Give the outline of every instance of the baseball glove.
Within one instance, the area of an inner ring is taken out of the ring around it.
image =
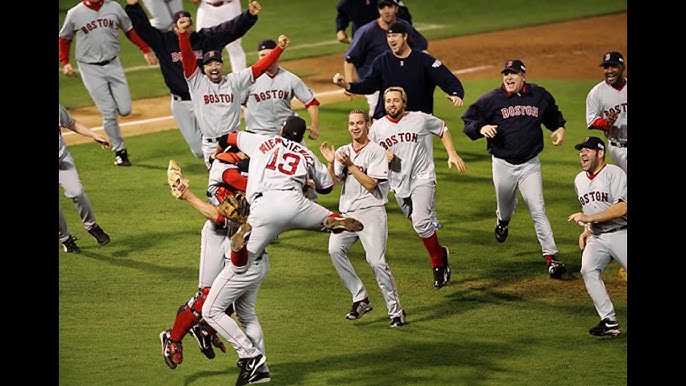
[[[249,212],[249,205],[243,192],[237,192],[232,195],[227,195],[223,202],[217,207],[218,212],[226,218],[235,222],[236,223],[241,224],[246,222]]]
[[[171,193],[176,199],[180,199],[183,194],[189,187],[189,182],[188,178],[184,176],[182,171],[178,164],[174,160],[170,160],[168,166],[167,173],[168,183],[171,189]]]

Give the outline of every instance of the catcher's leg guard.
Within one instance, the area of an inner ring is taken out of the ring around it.
[[[210,287],[206,287],[199,290],[194,297],[190,299],[187,303],[182,305],[179,307],[171,333],[171,339],[178,341],[182,340],[194,324],[195,324],[200,320],[202,307],[209,291]]]

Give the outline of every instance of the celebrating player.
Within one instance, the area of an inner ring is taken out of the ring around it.
[[[276,236],[288,230],[299,229],[318,231],[327,230],[337,232],[363,230],[364,226],[353,218],[343,217],[308,199],[302,193],[308,175],[313,179],[318,193],[327,194],[332,190],[333,183],[326,168],[302,142],[306,127],[305,120],[296,116],[290,116],[286,121],[279,136],[268,136],[242,131],[231,133],[220,140],[220,147],[236,146],[250,157],[249,174],[246,195],[251,208],[248,219],[232,237],[230,260],[214,281],[202,310],[205,320],[234,347],[239,357],[240,370],[237,385],[256,383],[261,378],[260,369],[266,362],[266,351],[247,336],[246,332],[252,329],[262,335],[262,329],[253,308],[259,287],[268,271],[270,262],[266,247]],[[229,316],[224,312],[230,304],[234,304],[243,329]],[[246,312],[241,311],[240,307],[246,308]]]
[[[582,210],[569,216],[567,221],[579,223],[585,227],[579,238],[579,246],[582,251],[581,272],[586,289],[592,300],[597,313],[601,320],[598,324],[590,329],[589,334],[597,336],[618,336],[621,332],[614,308],[602,279],[603,272],[610,262],[615,259],[622,268],[627,269],[627,175],[620,167],[605,163],[605,144],[599,137],[587,137],[574,147],[580,151],[579,155],[582,171],[577,174],[574,181],[575,190]]]
[[[278,46],[268,55],[262,58],[252,66],[236,73],[223,74],[223,60],[220,51],[209,51],[203,55],[203,69],[198,66],[195,55],[190,44],[188,29],[191,24],[191,18],[183,14],[177,22],[179,43],[184,74],[188,83],[194,110],[199,121],[203,136],[203,142],[202,147],[206,165],[209,170],[212,160],[211,156],[215,153],[218,139],[225,134],[238,131],[240,124],[240,97],[249,90],[250,85],[274,63],[288,45],[288,38],[284,35],[280,35]]]
[[[148,22],[154,27],[164,31],[172,29],[175,22],[173,19],[175,14],[183,9],[183,5],[182,0],[142,0],[146,8],[152,17]],[[140,34],[140,30],[136,32]],[[127,0],[127,2],[131,3]]]
[[[456,107],[463,106],[464,90],[460,81],[447,67],[434,57],[424,52],[411,48],[408,42],[409,36],[408,27],[405,22],[397,20],[390,24],[386,32],[387,43],[390,49],[376,57],[373,62],[371,68],[365,77],[357,82],[348,82],[342,74],[336,73],[333,78],[333,83],[353,94],[370,94],[378,91],[382,91],[392,86],[403,87],[408,97],[406,110],[411,111],[420,111],[433,115],[434,97],[434,92],[437,85],[448,94],[447,98]],[[378,102],[372,115],[373,119],[379,119],[385,115],[383,96],[380,92]]]
[[[103,149],[110,149],[111,145],[105,137],[89,129],[84,125],[73,118],[66,108],[59,104],[59,142],[58,146],[59,184],[64,190],[65,196],[73,201],[83,225],[87,232],[95,238],[99,245],[107,245],[110,241],[110,236],[97,224],[93,208],[89,198],[86,193],[79,177],[75,162],[64,141],[61,128],[66,128],[78,134],[93,138],[96,142],[100,143]],[[80,249],[75,242],[76,238],[69,231],[60,204],[59,211],[59,239],[65,252],[70,253],[80,253]]]
[[[288,117],[297,114],[292,110],[291,103],[293,97],[304,104],[310,119],[311,124],[308,137],[313,140],[319,137],[319,107],[320,103],[316,98],[313,91],[296,75],[282,67],[276,61],[266,70],[266,74],[257,78],[243,98],[246,130],[255,133],[270,135],[277,135]],[[258,59],[265,58],[276,48],[277,44],[273,39],[265,39],[258,44]]]
[[[350,40],[346,33],[347,26],[351,25],[351,39],[355,37],[356,30],[363,25],[377,18],[378,14],[377,6],[382,2],[389,2],[385,0],[375,1],[377,0],[340,0],[336,6],[337,13],[336,18],[336,35],[338,42],[346,44],[350,44]],[[398,15],[412,25],[412,17],[407,7],[399,0],[391,0],[398,5]]]
[[[191,0],[192,3],[198,5],[196,16],[197,27],[199,31],[204,28],[209,28],[234,18],[241,14],[241,5],[240,0]],[[246,59],[246,54],[242,47],[242,40],[240,37],[224,45],[229,56],[231,72],[236,73],[246,68],[247,64]],[[253,0],[249,0],[249,6],[252,1]],[[217,50],[221,51],[221,47]]]
[[[75,57],[79,64],[79,69],[83,83],[97,106],[103,118],[103,126],[108,136],[115,154],[115,166],[131,166],[118,120],[118,115],[127,116],[131,113],[132,107],[131,97],[126,77],[118,55],[120,50],[119,29],[123,30],[128,39],[136,45],[144,54],[146,60],[149,65],[158,64],[155,55],[136,33],[128,16],[117,2],[108,0],[83,0],[68,11],[59,35],[59,59],[65,76],[74,76],[75,72],[68,60],[72,42],[76,37]]]
[[[604,54],[600,65],[604,72],[604,80],[593,87],[586,97],[586,121],[589,129],[602,130],[609,143],[608,152],[613,163],[628,173],[627,162],[627,146],[628,126],[627,121],[628,111],[627,95],[628,91],[627,79],[624,75],[625,67],[623,54],[616,51],[611,51]]]
[[[160,30],[153,28],[138,0],[127,0],[126,13],[130,17],[135,29],[140,36],[151,48],[158,58],[162,75],[171,95],[170,103],[171,111],[179,130],[194,156],[198,158],[203,158],[202,142],[202,132],[192,104],[187,81],[184,76],[183,69],[180,58],[180,51],[177,22],[182,15],[189,18],[190,23],[186,30],[188,34],[192,50],[198,53],[198,66],[202,66],[202,56],[209,51],[219,51],[227,44],[243,36],[257,21],[261,7],[257,1],[251,1],[249,9],[233,19],[224,21],[218,25],[194,31],[190,12],[183,10],[176,12],[172,17],[173,24],[171,30]]]
[[[364,79],[370,71],[375,58],[382,53],[390,50],[387,40],[387,30],[392,23],[396,22],[400,6],[396,0],[379,0],[378,5],[378,17],[360,27],[355,34],[352,43],[344,55],[344,74],[347,81],[352,82],[356,79]],[[406,28],[408,32],[408,45],[414,49],[426,52],[428,45],[427,39],[407,22]],[[372,93],[365,95],[369,108],[369,112],[373,113],[380,98],[380,89]]]
[[[412,223],[414,229],[429,254],[434,278],[433,284],[436,289],[442,288],[451,278],[451,270],[448,259],[449,255],[449,248],[440,244],[433,220],[435,209],[436,176],[431,141],[427,140],[432,135],[438,136],[447,152],[449,169],[455,166],[460,173],[466,172],[466,165],[455,149],[451,134],[443,120],[423,112],[415,111],[407,111],[408,97],[402,87],[389,87],[383,93],[386,116],[375,121],[370,128],[369,140],[380,145],[388,151],[390,187],[402,212]]]
[[[339,201],[339,210],[342,215],[353,217],[365,225],[361,232],[351,232],[331,233],[329,240],[329,256],[344,285],[351,293],[353,302],[351,310],[345,317],[349,320],[358,319],[373,309],[366,288],[357,274],[347,255],[348,249],[359,239],[365,251],[366,260],[373,271],[386,304],[392,327],[404,326],[406,314],[399,302],[396,282],[386,261],[385,255],[388,235],[386,206],[389,188],[388,175],[388,163],[385,149],[369,140],[368,133],[371,119],[365,110],[352,110],[348,115],[348,129],[352,138],[352,142],[336,150],[333,144],[330,148],[327,142],[321,142],[320,151],[326,160],[329,173],[335,184],[339,183],[343,184]]]
[[[469,107],[462,116],[464,123],[464,133],[472,140],[486,137],[487,150],[492,156],[492,172],[497,204],[496,213],[497,221],[495,229],[495,239],[502,244],[507,239],[509,223],[518,203],[517,189],[518,187],[531,215],[538,240],[551,278],[558,279],[567,271],[565,265],[555,257],[558,251],[545,207],[542,184],[541,166],[538,154],[544,149],[541,124],[552,132],[550,137],[554,146],[563,145],[566,122],[553,97],[546,89],[536,84],[526,82],[526,67],[520,59],[507,60],[502,71],[502,83],[500,87],[483,95]]]

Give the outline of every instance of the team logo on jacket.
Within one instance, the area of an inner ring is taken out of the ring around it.
[[[441,66],[442,63],[437,59],[432,63],[432,67],[435,68],[437,68]]]

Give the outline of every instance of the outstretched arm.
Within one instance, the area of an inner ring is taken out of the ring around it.
[[[452,136],[450,132],[447,127],[446,127],[441,137],[441,141],[445,148],[448,154],[448,166],[450,170],[454,164],[460,173],[464,173],[466,170],[466,164],[462,159],[457,153],[453,143]]]

